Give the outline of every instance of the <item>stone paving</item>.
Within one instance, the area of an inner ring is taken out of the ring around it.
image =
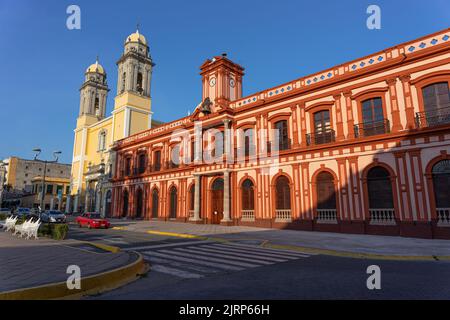
[[[117,268],[129,264],[137,258],[134,255],[126,252],[120,252],[115,254],[97,249],[87,250],[92,246],[88,246],[77,241],[55,241],[47,239],[29,240],[18,238],[10,233],[6,232],[0,230],[0,292],[43,285],[58,282],[65,282],[69,276],[66,272],[68,265],[79,265],[82,277],[93,275]]]
[[[267,241],[273,244],[295,246],[359,253],[387,255],[410,256],[428,256],[432,255],[441,256],[450,256],[450,240],[424,239],[369,235],[363,235],[336,233],[316,232],[255,228],[251,227],[235,226],[230,227],[217,225],[201,225],[188,223],[155,221],[140,221],[112,219],[113,225],[132,231],[139,232],[156,231],[187,234],[203,236],[207,235],[224,238],[232,240],[252,240],[262,242]]]

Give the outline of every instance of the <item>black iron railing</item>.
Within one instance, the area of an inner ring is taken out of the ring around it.
[[[450,124],[450,105],[445,107],[427,111],[421,112],[416,113],[416,127],[419,128],[432,127],[441,125],[446,124]]]
[[[354,125],[354,130],[355,138],[362,137],[366,137],[383,134],[391,132],[390,131],[390,123],[388,119],[382,119],[384,120],[366,122]]]
[[[330,143],[335,142],[335,131],[331,129],[327,129],[327,130],[319,132],[310,133],[306,134],[306,140],[307,146],[317,145]]]

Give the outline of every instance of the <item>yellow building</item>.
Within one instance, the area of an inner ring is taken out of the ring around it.
[[[114,164],[114,154],[111,149],[116,141],[152,127],[151,97],[150,93],[153,64],[146,39],[138,30],[126,38],[124,45],[124,51],[117,63],[118,71],[117,93],[112,114],[106,118],[106,103],[109,90],[106,79],[107,77],[105,69],[97,61],[86,69],[84,82],[80,89],[80,109],[75,131],[71,180],[71,193],[73,202],[67,205],[67,211],[98,211],[108,215],[111,201],[111,187],[109,182]]]

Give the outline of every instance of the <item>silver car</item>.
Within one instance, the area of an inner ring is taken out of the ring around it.
[[[66,215],[60,211],[54,210],[48,210],[41,214],[41,221],[44,223],[65,223],[66,221]]]

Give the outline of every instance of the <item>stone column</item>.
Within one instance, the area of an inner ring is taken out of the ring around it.
[[[79,196],[78,194],[74,196],[74,208],[73,212],[78,213],[78,202]]]
[[[226,165],[230,160],[232,164],[232,161],[233,159],[231,142],[230,131],[229,125],[231,121],[230,119],[224,119],[223,121],[225,130],[224,131],[224,139],[223,144],[224,142],[224,149],[225,161]]]
[[[70,211],[71,200],[71,196],[69,193],[66,197],[66,206],[65,211],[66,213],[70,213],[71,209]]]
[[[195,175],[195,182],[194,205],[194,217],[190,218],[190,221],[200,221],[200,186],[201,176],[199,175]]]
[[[224,172],[224,195],[223,202],[224,200],[223,206],[224,210],[223,217],[221,223],[228,223],[232,221],[230,215],[230,173],[227,169]]]

